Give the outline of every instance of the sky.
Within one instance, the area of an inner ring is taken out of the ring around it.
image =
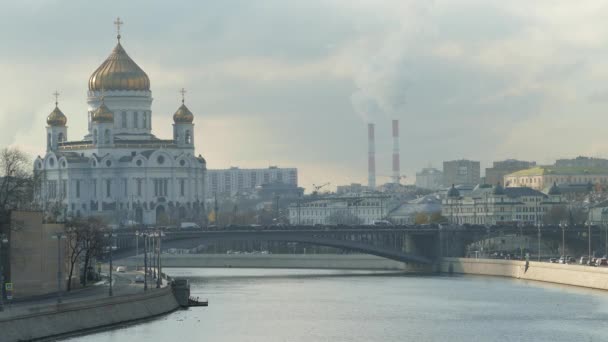
[[[206,157],[208,168],[281,166],[299,168],[300,183],[310,191],[312,184],[367,183],[367,122],[375,122],[378,184],[389,181],[392,148],[391,119],[400,119],[401,170],[411,184],[418,169],[430,166],[441,168],[441,161],[464,158],[481,161],[483,169],[496,160],[511,158],[550,163],[558,158],[582,155],[608,158],[608,2],[603,0],[433,0],[266,0],[118,1],[0,0],[0,83],[0,146],[16,145],[34,157],[45,153],[45,117],[54,109],[53,91],[60,91],[60,108],[68,116],[69,140],[81,139],[86,131],[86,97],[88,77],[110,53],[116,42],[113,22],[118,15],[124,22],[121,41],[128,54],[149,74],[153,96],[153,132],[162,139],[171,137],[173,114],[180,104],[179,88],[187,88],[186,103],[195,116],[196,151]]]

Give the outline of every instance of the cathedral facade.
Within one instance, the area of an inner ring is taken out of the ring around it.
[[[56,101],[54,109],[47,118],[46,154],[34,160],[34,170],[39,180],[36,198],[40,206],[46,211],[61,217],[101,216],[109,223],[120,225],[129,224],[164,225],[186,221],[201,222],[205,216],[204,204],[206,161],[200,154],[195,156],[194,116],[184,103],[182,89],[182,103],[173,116],[173,138],[161,140],[152,134],[152,95],[149,77],[128,55],[121,44],[119,33],[117,44],[109,56],[90,76],[88,84],[88,131],[82,140],[68,140],[67,116],[60,110]]]

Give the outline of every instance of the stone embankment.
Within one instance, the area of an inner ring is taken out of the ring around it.
[[[595,289],[608,290],[608,268],[577,265],[569,265],[530,261],[527,268],[525,261],[486,259],[456,258],[443,258],[440,267],[441,273],[450,273],[507,277],[519,279],[539,281],[567,285],[583,287]]]
[[[371,255],[359,254],[162,254],[162,267],[169,267],[199,268],[215,267],[226,268],[230,267],[239,268],[298,268],[321,269],[349,269],[378,270],[397,270],[417,272],[431,272],[430,266],[408,264]],[[142,266],[144,261],[142,255],[137,258],[133,257],[116,261],[127,266]]]
[[[147,293],[119,296],[101,299],[43,306],[36,306],[29,309],[29,313],[23,313],[0,319],[0,340],[4,342],[39,340],[52,340],[60,336],[76,334],[158,316],[174,311],[180,307],[170,287],[152,290]]]

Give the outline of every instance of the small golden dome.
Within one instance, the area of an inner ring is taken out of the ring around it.
[[[113,123],[114,121],[114,115],[112,111],[110,111],[108,107],[102,102],[100,106],[95,110],[93,114],[92,121],[96,123]]]
[[[182,104],[178,109],[173,116],[174,122],[177,123],[192,123],[194,117],[191,111],[182,103]]]
[[[54,110],[48,115],[47,120],[47,124],[50,126],[66,126],[67,120],[67,118],[62,111],[58,108],[57,103],[56,106]]]
[[[113,50],[109,57],[96,69],[89,79],[89,91],[114,90],[140,90],[150,91],[150,81],[146,73],[129,57],[124,49],[119,42]]]

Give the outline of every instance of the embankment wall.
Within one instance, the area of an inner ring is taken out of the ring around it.
[[[87,331],[154,317],[176,310],[179,306],[170,287],[157,289],[144,294],[130,295],[87,301],[72,302],[63,304],[32,307],[30,313],[1,319],[0,323],[1,341],[19,341],[42,340],[72,334],[83,333]]]
[[[452,273],[508,277],[513,278],[546,282],[604,290],[608,290],[608,268],[577,265],[569,265],[530,261],[526,270],[526,261],[486,259],[454,258],[443,258],[440,264],[440,269],[442,273]]]
[[[294,268],[359,269],[398,270],[418,272],[431,271],[431,266],[408,264],[371,255],[357,254],[178,254],[174,255],[168,254],[162,254],[162,267],[224,267],[247,268]],[[124,259],[117,262],[128,266],[144,266],[143,256]]]

